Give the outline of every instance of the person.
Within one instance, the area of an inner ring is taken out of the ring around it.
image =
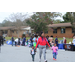
[[[2,36],[0,34],[0,54],[1,52],[1,45],[2,41],[1,43],[2,39]]]
[[[73,38],[72,44],[75,45],[75,35]]]
[[[37,36],[38,37],[36,34],[33,39],[33,47],[35,43],[36,44],[38,40]]]
[[[13,35],[11,39],[12,43],[12,47],[13,46],[14,40]]]
[[[23,39],[23,46],[25,46],[26,38],[25,36]]]
[[[33,45],[33,40],[31,39],[33,39],[31,35],[30,40],[30,47],[34,46]]]
[[[50,36],[48,40],[49,40],[50,44],[51,48],[52,47],[53,41],[53,36]]]
[[[3,46],[4,44],[4,39],[2,35],[2,42],[1,40],[2,44]]]
[[[47,40],[44,35],[44,32],[41,32],[40,36],[36,45],[35,50],[37,47],[39,43],[39,56],[40,60],[39,61],[41,62],[42,51],[44,56],[44,61],[47,62],[46,57],[46,43],[50,48],[49,42],[48,44]]]
[[[56,59],[58,48],[56,45],[56,44],[55,42],[54,47],[53,45],[51,49],[53,50],[53,60],[57,60]]]
[[[55,41],[57,47],[58,45],[58,37],[56,35]]]
[[[18,40],[16,38],[15,42],[15,46],[17,46],[17,44]]]
[[[28,46],[28,38],[26,42],[27,44]]]
[[[18,45],[20,45],[20,38],[18,38]]]
[[[34,59],[36,51],[34,48],[34,46],[32,46],[32,50],[31,48],[30,53],[32,57],[32,61],[34,62]]]
[[[66,39],[67,38],[63,37],[63,43],[66,44]]]
[[[74,35],[71,47],[72,52],[73,51],[75,51],[75,37]]]

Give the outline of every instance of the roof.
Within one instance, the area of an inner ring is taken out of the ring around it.
[[[0,30],[4,30],[13,29],[18,29],[14,26],[10,27],[0,27]],[[21,28],[25,28],[30,26],[21,26]]]
[[[48,27],[71,27],[72,26],[71,23],[60,23],[56,24],[49,24]],[[0,30],[4,30],[13,29],[18,29],[14,26],[12,27],[0,27]],[[28,26],[21,26],[21,29],[24,30],[29,30],[31,28]],[[32,28],[31,30],[33,30]]]
[[[72,26],[71,23],[60,23],[56,24],[49,24],[48,27],[71,27]]]

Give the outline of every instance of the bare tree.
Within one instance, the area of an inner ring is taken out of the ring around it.
[[[15,27],[18,33],[18,37],[19,37],[19,33],[21,29],[21,26],[25,26],[27,24],[24,22],[27,17],[28,17],[28,13],[24,14],[20,13],[16,13],[15,15],[14,13],[9,16],[9,20],[12,21],[12,22],[14,26],[14,29]]]

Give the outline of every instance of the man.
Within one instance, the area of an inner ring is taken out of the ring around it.
[[[13,45],[14,39],[12,35],[11,42],[12,40],[12,47]]]
[[[55,41],[57,47],[58,45],[58,37],[56,35]]]
[[[26,38],[25,36],[23,39],[23,46],[25,46]]]
[[[31,35],[30,42],[30,47],[34,46],[33,45],[33,39]]]

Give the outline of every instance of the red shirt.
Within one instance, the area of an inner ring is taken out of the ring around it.
[[[36,49],[38,45],[38,44],[42,46],[45,46],[46,44],[50,47],[49,43],[48,43],[46,38],[44,36],[43,38],[41,37],[40,36],[36,45]]]
[[[66,38],[64,41],[65,45],[66,43]]]

